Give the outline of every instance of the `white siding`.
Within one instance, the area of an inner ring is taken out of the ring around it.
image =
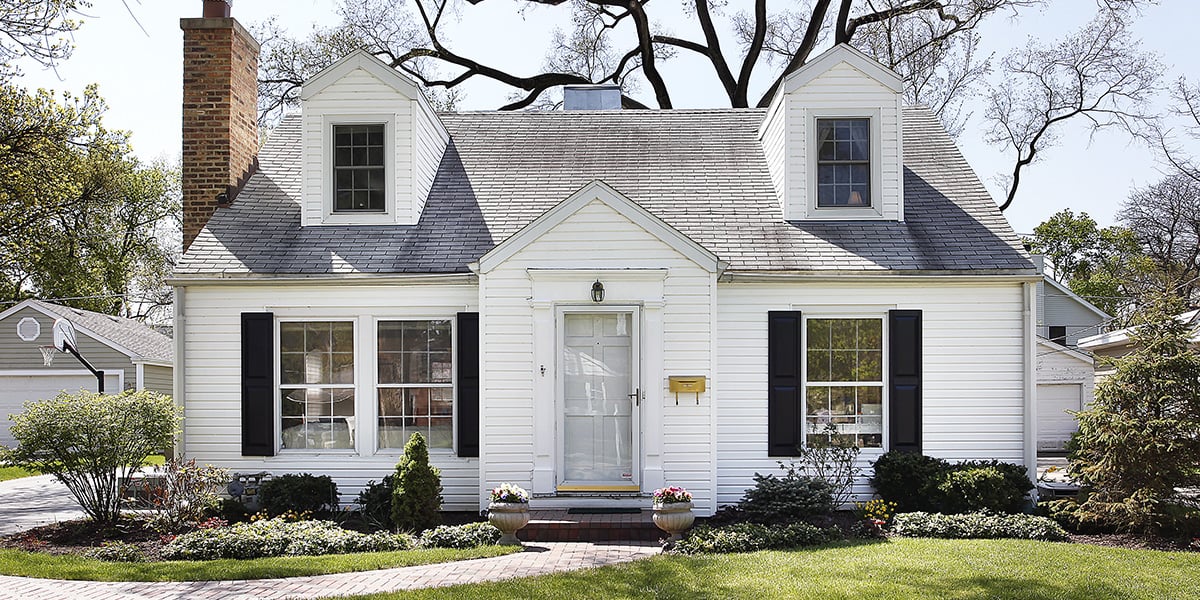
[[[1070,434],[1064,427],[1064,422],[1070,419],[1062,414],[1063,404],[1057,401],[1064,398],[1064,389],[1077,390],[1078,401],[1067,407],[1075,411],[1090,404],[1094,398],[1095,376],[1093,362],[1075,353],[1061,349],[1057,345],[1042,342],[1037,345],[1036,367],[1037,371],[1039,416],[1038,437],[1038,450],[1061,450]]]
[[[718,380],[720,387],[717,414],[719,504],[735,503],[751,484],[753,473],[779,473],[775,458],[767,456],[767,311],[794,310],[815,314],[851,305],[884,316],[889,308],[923,310],[923,453],[953,460],[994,459],[1023,464],[1024,434],[1022,291],[1021,284],[917,283],[848,284],[830,283],[732,283],[718,287]],[[862,466],[868,467],[880,451],[863,451]],[[869,494],[867,469],[856,491]]]
[[[1079,339],[1095,335],[1101,332],[1100,327],[1105,319],[1083,305],[1077,300],[1046,283],[1039,283],[1044,292],[1040,315],[1039,335],[1049,338],[1049,326],[1066,326],[1067,337],[1065,345],[1072,347],[1077,346]]]
[[[306,472],[331,475],[337,482],[343,503],[351,503],[369,479],[378,481],[393,470],[400,451],[376,451],[365,440],[374,422],[374,356],[365,351],[362,341],[373,334],[372,318],[454,318],[456,312],[473,309],[478,293],[474,285],[408,285],[402,286],[194,286],[186,289],[184,384],[186,388],[184,454],[198,461],[220,465],[241,472],[269,471],[273,473]],[[356,422],[360,430],[358,450],[341,452],[283,451],[272,457],[241,457],[240,384],[240,312],[273,311],[277,317],[356,318],[359,343],[356,349]],[[449,450],[431,449],[431,462],[441,470],[446,510],[478,510],[478,459],[457,457]]]
[[[760,132],[760,139],[768,168],[777,197],[786,198],[787,174],[786,166],[787,158],[786,120],[787,112],[785,102],[781,99],[772,103]]]
[[[540,295],[528,269],[600,270],[607,291],[605,305],[643,304],[642,387],[647,394],[641,406],[643,453],[649,453],[647,464],[661,460],[662,478],[670,484],[686,486],[693,493],[700,512],[713,508],[712,460],[713,454],[711,395],[701,394],[699,406],[693,396],[678,404],[666,390],[666,375],[711,375],[713,275],[602,202],[592,201],[481,278],[483,343],[483,422],[487,424],[482,443],[484,485],[510,481],[533,488],[535,461],[535,423],[556,423],[553,397],[554,388],[545,384],[556,377],[554,360],[556,339],[537,338],[536,310],[549,315],[549,302],[534,306]],[[576,281],[566,280],[559,285],[571,296],[557,296],[553,304],[592,305],[588,296],[594,277],[581,272]],[[629,280],[621,269],[666,269],[658,303],[644,301],[653,285]],[[651,492],[653,484],[644,479],[642,492]],[[660,326],[661,337],[656,340],[651,332]],[[557,461],[556,450],[543,460]],[[547,367],[544,381],[539,369]]]
[[[448,139],[446,132],[427,104],[382,81],[360,67],[303,101],[303,225],[344,224],[355,219],[364,224],[414,224],[418,221]],[[328,138],[331,125],[340,122],[386,123],[392,134],[387,151],[391,176],[389,180],[389,211],[388,215],[366,214],[331,219],[327,214],[332,187],[330,149],[333,141]]]
[[[879,213],[842,211],[834,218],[878,218],[897,220],[902,218],[903,191],[901,133],[901,96],[891,89],[846,63],[842,62],[785,96],[783,109],[786,113],[786,154],[786,187],[783,199],[785,218],[790,220],[821,218],[830,213],[813,211],[816,203],[809,198],[815,191],[812,169],[815,165],[812,119],[819,117],[870,117],[879,123],[872,131],[873,168],[872,191],[873,206],[879,206]],[[776,159],[776,150],[770,147],[772,140],[764,139],[764,147],[769,163]]]

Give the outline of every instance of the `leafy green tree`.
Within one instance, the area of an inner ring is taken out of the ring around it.
[[[1068,286],[1071,290],[1111,315],[1118,316],[1129,303],[1127,299],[1143,292],[1149,275],[1154,272],[1154,265],[1144,254],[1133,231],[1121,226],[1101,227],[1085,212],[1077,214],[1068,209],[1059,212],[1037,226],[1028,241],[1035,252],[1045,255],[1052,267],[1048,276]]]
[[[15,448],[0,448],[0,460],[30,470],[53,475],[64,484],[89,518],[105,526],[120,519],[121,492],[148,455],[162,451],[171,446],[180,426],[181,418],[170,397],[150,391],[126,391],[116,395],[103,395],[82,390],[76,394],[63,392],[51,400],[27,403],[23,412],[13,416],[10,432],[18,444]]]
[[[404,453],[397,465],[395,474],[391,513],[393,523],[399,530],[420,531],[439,525],[441,521],[440,509],[442,501],[440,475],[440,470],[429,464],[429,455],[425,438],[419,433],[414,433],[404,447]]]
[[[1097,386],[1095,402],[1088,409],[1077,413],[1080,425],[1077,449],[1071,454],[1070,473],[1092,491],[1080,508],[1120,528],[1143,531],[1165,528],[1179,510],[1177,488],[1200,484],[1200,351],[1190,345],[1193,325],[1174,317],[1182,307],[1176,297],[1160,293],[1142,313],[1131,336],[1136,345],[1133,352],[1114,361],[1115,372]]]
[[[14,301],[33,296],[82,299],[66,302],[77,307],[126,316],[146,316],[144,312],[170,304],[170,293],[162,282],[174,263],[179,229],[179,170],[166,164],[144,165],[133,156],[125,133],[105,130],[101,119],[106,106],[92,85],[80,97],[41,90],[33,94],[14,86],[0,85],[0,198],[0,300]],[[135,295],[146,301],[134,304],[127,299]]]

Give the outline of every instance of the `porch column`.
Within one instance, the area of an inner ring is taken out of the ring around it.
[[[555,432],[556,428],[555,389],[557,359],[555,355],[555,315],[553,302],[533,301],[531,305],[533,316],[533,353],[534,357],[533,388],[533,468],[531,494],[556,494],[555,479]]]
[[[665,379],[663,364],[663,321],[662,317],[664,301],[644,301],[643,308],[644,328],[642,338],[643,349],[642,356],[644,370],[641,385],[644,396],[641,403],[643,421],[642,426],[643,468],[641,485],[643,492],[650,492],[665,485],[665,477],[663,469],[663,410]]]

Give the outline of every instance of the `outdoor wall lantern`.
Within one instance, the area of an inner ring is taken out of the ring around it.
[[[597,279],[592,286],[591,291],[591,297],[594,302],[598,303],[603,302],[605,293],[604,285]]]

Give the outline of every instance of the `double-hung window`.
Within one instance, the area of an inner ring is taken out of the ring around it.
[[[819,436],[831,436],[834,441],[863,448],[881,448],[883,427],[883,320],[879,318],[808,318],[806,322],[805,415],[805,443]]]
[[[354,324],[350,321],[281,321],[279,325],[279,368],[280,416],[282,447],[286,449],[353,449],[355,430],[355,371]]]
[[[386,205],[385,124],[344,124],[333,126],[334,159],[333,164],[333,178],[334,182],[333,207],[334,212],[385,212]]]
[[[817,132],[817,208],[855,208],[871,206],[871,186],[872,170],[870,162],[871,153],[870,140],[871,122],[870,118],[821,118],[815,120]]]
[[[424,434],[430,448],[451,448],[453,444],[454,379],[452,329],[450,320],[378,321],[378,377],[377,382],[378,420],[378,448],[402,448],[413,432]]]

